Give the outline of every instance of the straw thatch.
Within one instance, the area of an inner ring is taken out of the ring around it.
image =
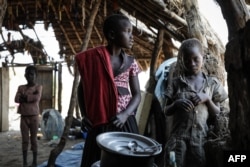
[[[122,13],[128,15],[133,23],[134,27],[134,35],[135,43],[133,49],[129,50],[128,53],[136,57],[143,70],[144,69],[148,68],[153,54],[155,42],[157,38],[157,33],[160,28],[164,30],[163,48],[160,48],[158,58],[155,63],[158,65],[164,60],[175,55],[176,48],[171,39],[173,39],[180,42],[188,37],[188,25],[185,17],[184,8],[181,0],[155,0],[147,1],[127,0],[123,1],[115,0],[102,0],[94,26],[91,35],[90,41],[88,48],[100,45],[105,44],[105,40],[102,31],[102,25],[105,17],[113,13]],[[17,0],[13,0],[8,2],[8,4],[3,22],[3,26],[8,30],[20,31],[20,27],[23,29],[32,29],[37,21],[43,21],[45,30],[50,26],[52,26],[54,30],[57,41],[58,40],[60,49],[58,54],[64,57],[65,61],[71,64],[74,55],[82,49],[83,39],[86,34],[86,21],[89,20],[91,10],[96,0],[74,0],[70,1],[62,0],[50,0],[46,1],[42,0],[30,1],[32,0],[23,1]],[[41,46],[40,51],[45,55],[47,54]],[[40,56],[35,54],[31,57],[38,57]]]

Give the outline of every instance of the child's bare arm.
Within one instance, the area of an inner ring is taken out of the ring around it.
[[[206,102],[208,109],[209,113],[214,116],[215,115],[219,114],[220,112],[220,110],[219,103],[214,103],[211,99]]]
[[[16,103],[21,103],[21,99],[20,101],[22,93],[22,92],[20,87],[19,86],[15,96],[15,99],[14,99]]]
[[[137,75],[135,76],[130,77],[130,83],[129,81],[131,93],[132,94],[132,98],[129,103],[126,110],[120,113],[116,116],[118,118],[112,123],[114,124],[118,127],[122,127],[123,125],[126,121],[129,116],[133,112],[136,110],[141,100],[140,88],[139,83],[138,77]]]
[[[41,85],[37,87],[36,91],[32,94],[30,94],[26,95],[26,101],[29,102],[35,102],[40,100],[42,93],[42,86]]]
[[[83,91],[82,80],[81,80],[78,86],[77,92],[77,96],[79,107],[81,111],[81,112],[83,115],[81,116],[85,117],[86,115],[86,113],[84,101],[84,96]]]

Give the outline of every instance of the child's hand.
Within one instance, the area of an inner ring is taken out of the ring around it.
[[[191,99],[193,103],[195,106],[201,103],[205,103],[208,99],[209,101],[209,96],[207,94],[203,93],[198,93],[194,95]]]
[[[193,102],[187,99],[179,99],[175,101],[175,105],[178,109],[183,110],[187,112],[189,112],[193,110],[194,106]]]
[[[116,115],[116,119],[112,122],[113,124],[114,125],[119,128],[122,128],[127,120],[128,116],[125,112],[121,112],[123,113],[120,113]]]
[[[27,102],[27,96],[23,94],[21,94],[20,98],[19,96],[19,101],[20,103],[24,103]]]

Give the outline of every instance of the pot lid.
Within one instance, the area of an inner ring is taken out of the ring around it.
[[[96,140],[100,148],[106,151],[118,154],[129,156],[136,156],[141,157],[159,155],[162,150],[162,148],[160,144],[154,140],[150,138],[140,135],[131,133],[123,132],[106,132],[97,136]]]

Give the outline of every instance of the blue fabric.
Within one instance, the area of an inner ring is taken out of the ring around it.
[[[83,154],[84,141],[73,146],[72,149],[63,151],[57,158],[55,163],[55,167],[79,167],[81,166],[82,152]],[[47,165],[47,161],[43,163],[39,165],[37,166],[39,167],[46,167]]]
[[[155,95],[160,103],[162,108],[164,107],[164,104],[165,100],[163,94],[166,89],[166,82],[168,77],[169,69],[170,65],[175,62],[177,61],[177,57],[172,57],[174,58],[171,58],[165,61],[160,65],[155,74],[155,78],[157,82],[155,90]]]

